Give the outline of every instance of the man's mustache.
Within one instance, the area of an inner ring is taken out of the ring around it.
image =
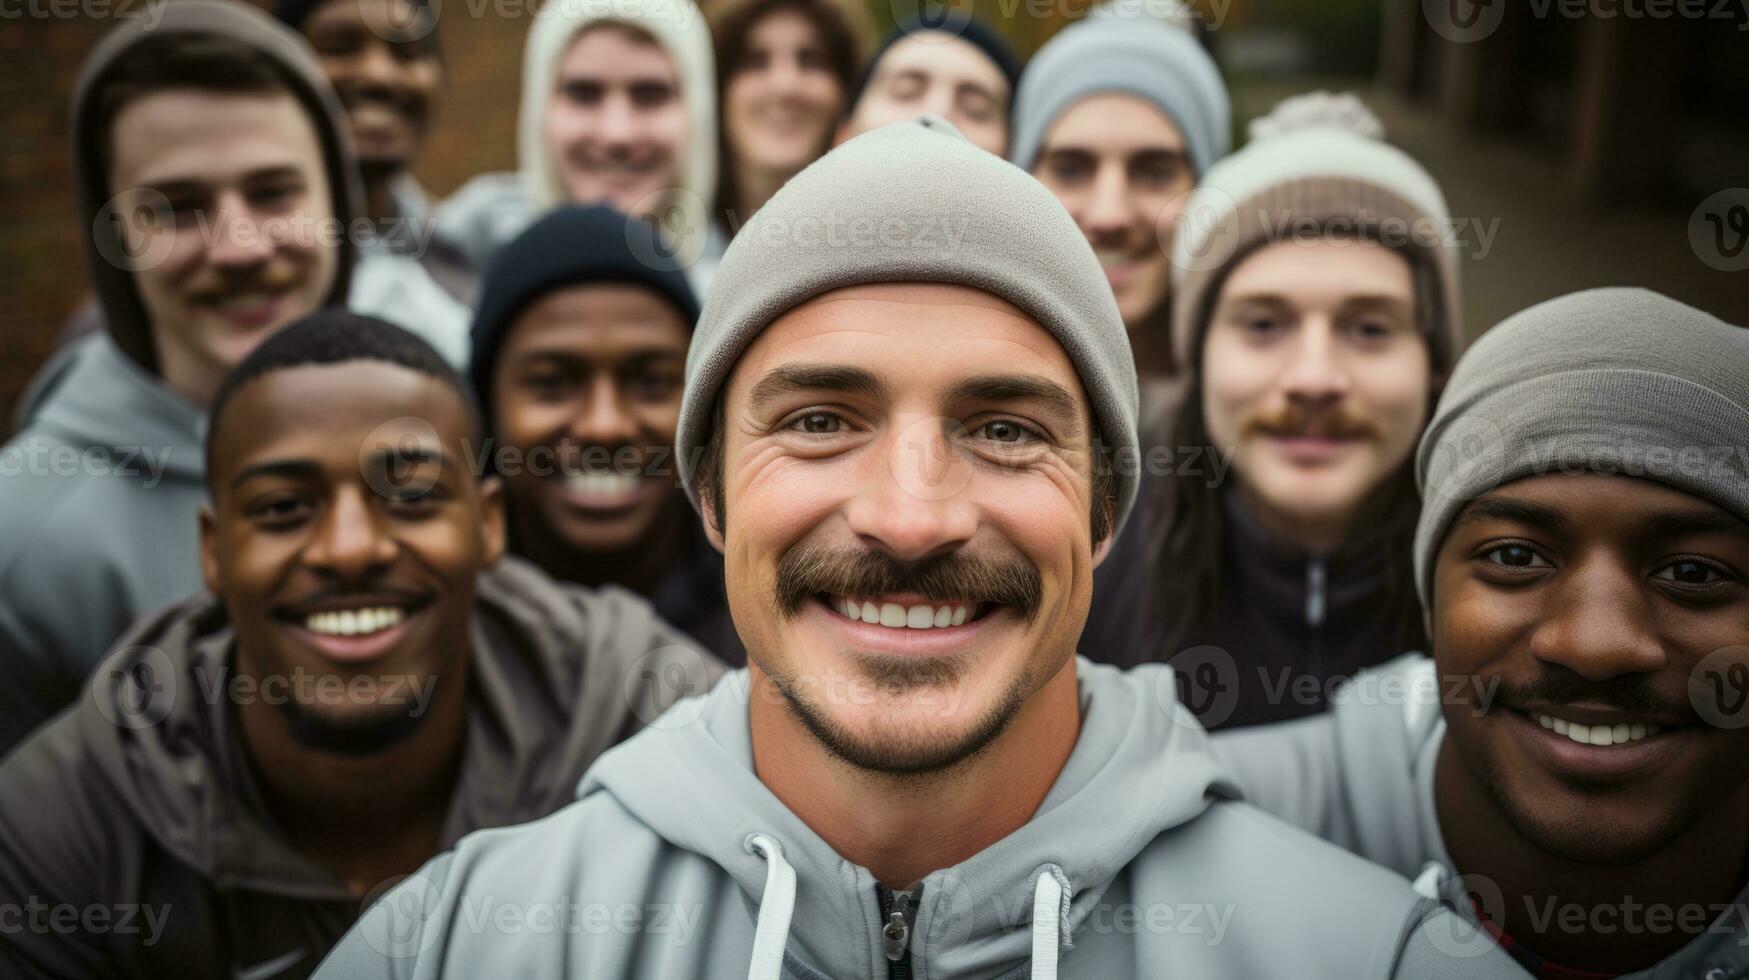
[[[907,563],[882,552],[867,549],[847,549],[805,544],[792,548],[778,561],[776,599],[781,614],[794,617],[812,596],[823,594],[863,597],[909,592],[939,603],[960,602],[987,603],[1010,607],[1030,621],[1042,602],[1042,582],[1037,568],[1017,555],[987,556],[958,550]]]
[[[1685,693],[1674,700],[1657,691],[1648,675],[1630,674],[1599,681],[1591,681],[1575,673],[1564,671],[1546,671],[1533,680],[1521,685],[1501,681],[1495,699],[1501,705],[1520,710],[1533,706],[1555,706],[1583,702],[1626,713],[1674,719],[1693,717],[1694,710]]]
[[[1382,434],[1372,421],[1356,415],[1340,404],[1329,408],[1312,408],[1296,402],[1290,402],[1277,410],[1255,416],[1245,422],[1244,435],[1302,436],[1345,439],[1349,438],[1376,439]]]

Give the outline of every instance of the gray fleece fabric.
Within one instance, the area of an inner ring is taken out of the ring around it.
[[[913,892],[915,911],[902,957],[915,979],[1047,976],[1033,952],[1041,936],[1064,978],[1500,977],[1521,975],[1499,949],[1453,945],[1455,913],[1416,895],[1406,881],[1229,799],[1232,788],[1208,752],[1206,734],[1177,704],[1171,672],[1158,664],[1125,672],[1079,660],[1082,724],[1077,745],[1031,822],[957,866],[930,873]],[[729,674],[709,694],[682,702],[591,768],[572,806],[533,825],[470,835],[370,908],[316,974],[325,980],[371,977],[663,978],[747,977],[756,935],[783,953],[768,977],[848,980],[899,975],[883,951],[881,909],[871,872],[845,860],[769,792],[753,771],[746,671]],[[783,901],[767,888],[775,864],[751,847],[760,834],[776,844],[795,879],[788,929],[759,926]],[[1061,901],[1035,931],[1034,902],[1041,872],[1066,885]]]
[[[1355,677],[1336,692],[1333,710],[1309,719],[1218,733],[1211,737],[1214,753],[1240,783],[1246,799],[1265,810],[1360,855],[1416,879],[1417,890],[1444,898],[1473,921],[1473,908],[1463,893],[1477,884],[1460,876],[1446,850],[1434,802],[1434,771],[1447,726],[1440,712],[1441,685],[1431,659],[1413,652]],[[1648,969],[1620,975],[1619,980],[1742,980],[1749,977],[1749,887],[1745,887],[1702,935]],[[1491,943],[1479,928],[1472,933]]]
[[[790,309],[833,289],[877,283],[944,283],[974,287],[1014,304],[1053,335],[1071,359],[1086,391],[1105,443],[1120,461],[1137,458],[1138,389],[1132,350],[1109,285],[1084,235],[1049,190],[1019,168],[972,145],[945,119],[931,115],[873,130],[841,145],[793,177],[737,234],[718,269],[688,355],[677,451],[680,459],[695,460],[709,437],[712,413],[721,385],[744,350],[767,325]],[[1139,486],[1139,466],[1118,466],[1119,505],[1112,533],[1122,528]],[[697,506],[697,488],[691,466],[681,468],[687,492]]]
[[[1414,542],[1416,582],[1424,607],[1430,604],[1434,558],[1447,529],[1466,503],[1503,484],[1539,473],[1586,471],[1623,474],[1662,483],[1740,515],[1749,515],[1749,331],[1647,289],[1613,288],[1578,292],[1526,309],[1487,332],[1459,362],[1416,454],[1416,474],[1424,501]]]

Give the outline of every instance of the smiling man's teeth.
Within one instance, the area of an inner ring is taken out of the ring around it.
[[[305,627],[312,632],[324,635],[350,636],[371,634],[399,625],[405,615],[399,607],[374,607],[363,609],[314,613],[305,618]]]
[[[970,615],[973,607],[969,604],[921,605],[902,606],[896,603],[879,603],[839,596],[832,599],[832,607],[847,618],[894,628],[927,629],[962,625]]]
[[[1539,713],[1533,716],[1541,726],[1582,744],[1606,746],[1636,741],[1658,733],[1662,726],[1644,724],[1586,725]]]
[[[566,475],[566,488],[579,493],[597,495],[620,495],[629,493],[637,489],[640,480],[637,476],[608,471],[585,471]]]

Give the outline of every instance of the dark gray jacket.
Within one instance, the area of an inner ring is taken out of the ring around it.
[[[0,976],[233,978],[306,976],[357,917],[361,906],[336,877],[290,846],[265,806],[238,734],[227,681],[234,659],[234,641],[221,603],[200,597],[143,620],[96,671],[79,702],[0,763],[0,902],[35,902],[43,926],[0,931]],[[579,778],[596,756],[655,717],[669,703],[714,681],[722,667],[653,615],[646,602],[620,589],[594,591],[555,583],[524,563],[509,558],[481,578],[474,620],[466,746],[443,831],[443,848],[471,831],[525,822],[555,811],[573,798]]]

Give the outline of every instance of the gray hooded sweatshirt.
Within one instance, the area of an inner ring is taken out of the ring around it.
[[[527,827],[471,835],[374,905],[320,968],[319,978],[403,977],[644,978],[750,977],[754,980],[848,978],[1195,977],[1458,977],[1520,975],[1498,949],[1464,959],[1440,950],[1440,938],[1456,917],[1396,877],[1235,801],[1194,719],[1177,708],[1171,675],[1158,665],[1125,672],[1078,661],[1082,725],[1075,749],[1043,803],[1027,825],[959,865],[932,872],[911,892],[895,895],[837,852],[770,793],[753,771],[746,671],[732,673],[708,695],[683,702],[592,767],[573,806]]]
[[[239,736],[234,704],[246,697],[278,697],[268,685],[246,686],[233,673],[235,642],[223,605],[201,596],[142,620],[95,673],[78,705],[39,731],[0,764],[0,897],[19,917],[0,921],[0,977],[294,978],[307,976],[358,915],[360,903],[333,874],[293,847],[276,821]],[[551,813],[572,800],[578,779],[596,757],[690,690],[698,690],[720,674],[721,666],[656,617],[646,602],[623,589],[590,590],[554,582],[526,563],[508,558],[480,577],[473,622],[465,745],[441,834],[446,848],[470,831],[524,822]],[[416,707],[433,693],[430,686],[401,693]]]
[[[97,120],[108,68],[142,42],[176,32],[216,34],[237,39],[277,65],[316,129],[330,181],[332,214],[349,227],[360,194],[342,110],[311,51],[293,31],[245,3],[180,0],[166,5],[160,19],[131,18],[106,35],[83,63],[73,103],[73,157],[87,267],[99,304],[101,329],[61,350],[32,385],[20,413],[21,430],[0,451],[0,672],[0,752],[4,752],[75,697],[84,678],[134,617],[200,591],[197,514],[205,499],[202,452],[204,413],[164,385],[158,374],[150,321],[131,272],[105,257],[124,255],[116,222],[101,219],[111,195]],[[403,276],[389,267],[412,260],[378,255],[359,260],[355,241],[342,237],[335,280],[322,305],[341,305],[350,294],[355,306],[407,323],[455,364],[466,360],[466,313],[431,283]]]
[[[1269,812],[1413,879],[1419,893],[1444,898],[1474,921],[1474,908],[1465,893],[1477,890],[1477,881],[1459,876],[1445,848],[1434,801],[1434,768],[1447,728],[1440,709],[1442,691],[1431,658],[1414,652],[1357,675],[1332,695],[1332,710],[1317,717],[1220,733],[1212,737],[1213,752],[1231,771],[1249,800]],[[1704,934],[1649,969],[1621,975],[1638,980],[1741,980],[1749,977],[1749,890],[1747,886]]]

